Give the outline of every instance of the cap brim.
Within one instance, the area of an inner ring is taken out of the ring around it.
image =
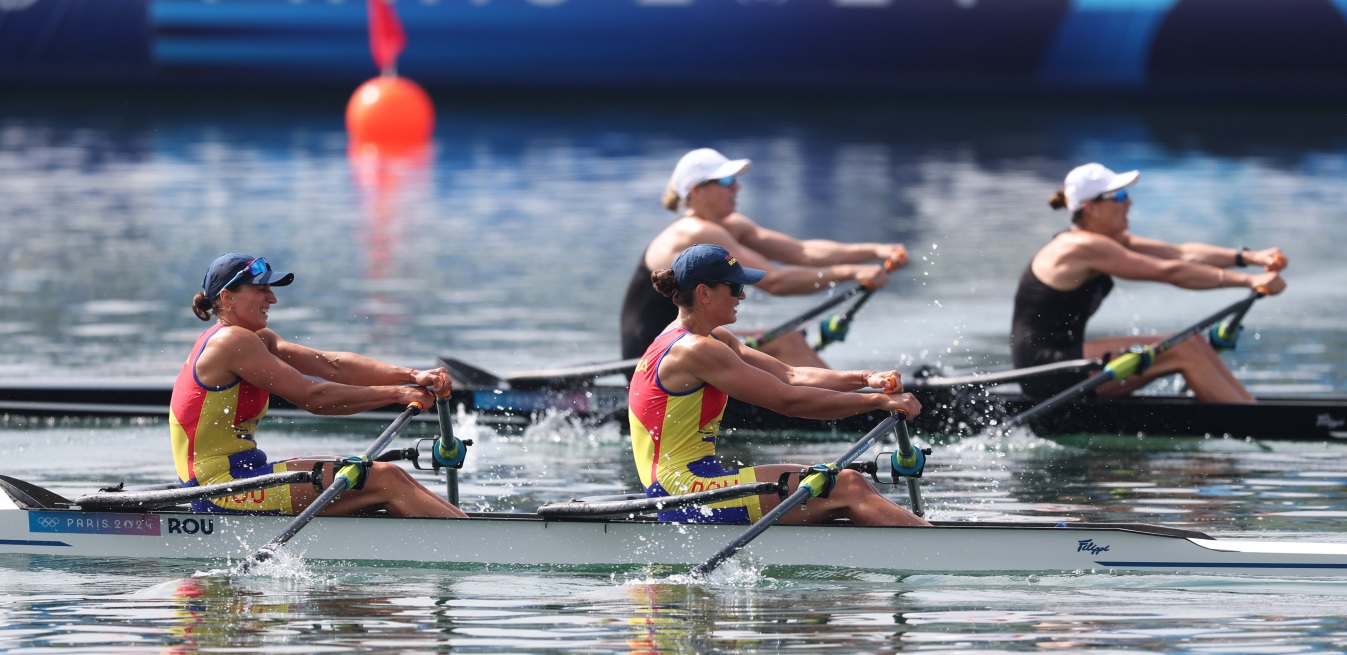
[[[1105,193],[1114,191],[1134,185],[1139,179],[1141,173],[1137,170],[1116,174],[1105,190]]]
[[[252,278],[248,283],[260,285],[283,286],[290,285],[293,281],[294,277],[293,273],[276,271],[267,271]]]
[[[751,160],[747,159],[741,159],[737,160],[731,160],[726,162],[717,168],[711,176],[706,179],[710,180],[719,179],[732,176],[736,176],[746,172],[751,169]]]
[[[754,285],[766,275],[764,270],[745,267],[741,266],[723,281],[738,284]]]

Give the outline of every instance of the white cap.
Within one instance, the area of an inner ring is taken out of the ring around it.
[[[1085,201],[1091,200],[1102,194],[1112,192],[1134,184],[1139,178],[1140,172],[1135,170],[1119,174],[1097,163],[1089,163],[1073,169],[1065,178],[1064,189],[1068,210],[1073,212],[1079,209]]]
[[[670,183],[680,199],[686,199],[691,189],[703,182],[741,174],[751,169],[751,161],[747,159],[730,160],[716,150],[708,148],[701,148],[687,153],[680,159],[673,172]]]

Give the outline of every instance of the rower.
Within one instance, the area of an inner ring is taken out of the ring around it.
[[[268,326],[270,308],[278,302],[272,288],[292,284],[294,274],[274,271],[264,258],[234,253],[221,256],[211,264],[191,305],[197,318],[215,323],[196,340],[174,384],[169,419],[175,465],[183,487],[223,483],[238,479],[322,467],[325,487],[332,485],[334,458],[306,458],[270,462],[254,438],[273,392],[312,414],[347,415],[392,405],[434,406],[436,396],[448,395],[450,382],[446,369],[419,370],[396,366],[352,353],[323,351],[286,341]],[[464,512],[415,481],[407,472],[393,463],[360,461],[358,479],[321,513],[325,515],[351,515],[381,510],[396,516],[465,517]],[[319,495],[312,484],[291,484],[192,503],[196,512],[298,514]]]
[[[735,322],[738,304],[744,299],[744,287],[764,279],[765,271],[745,267],[728,251],[717,244],[697,244],[681,252],[670,267],[653,273],[654,288],[677,306],[678,316],[670,330],[659,336],[640,359],[629,389],[629,417],[633,450],[642,485],[648,497],[676,495],[788,477],[791,489],[798,487],[798,473],[810,467],[794,464],[776,464],[737,469],[725,467],[715,453],[726,400],[732,397],[788,415],[819,419],[834,419],[877,410],[900,411],[915,418],[921,406],[911,394],[902,392],[899,373],[791,366],[744,345],[724,326]],[[844,518],[861,525],[927,525],[923,520],[884,497],[856,470],[842,469],[830,480],[831,490],[786,514],[780,522],[791,524],[820,523]],[[660,519],[669,521],[753,523],[781,501],[767,494],[660,513]],[[885,393],[847,393],[864,388],[882,389]]]
[[[1278,273],[1288,262],[1278,247],[1256,250],[1226,248],[1202,243],[1174,244],[1130,233],[1127,214],[1132,204],[1128,189],[1140,179],[1138,170],[1118,174],[1095,162],[1074,168],[1048,202],[1053,209],[1070,209],[1073,227],[1055,236],[1035,254],[1021,276],[1015,302],[1010,344],[1015,367],[1020,368],[1082,358],[1096,359],[1156,341],[1156,337],[1116,337],[1085,341],[1086,324],[1113,287],[1113,276],[1126,279],[1164,282],[1184,289],[1247,288],[1277,295],[1287,286]],[[1206,340],[1190,338],[1151,361],[1149,367],[1134,376],[1100,386],[1094,393],[1104,397],[1126,395],[1161,376],[1180,372],[1199,400],[1210,402],[1254,402],[1254,398],[1235,377]],[[1027,396],[1046,399],[1087,378],[1086,372],[1069,372],[1062,375],[1023,380],[1020,385]],[[1252,265],[1264,266],[1265,272],[1251,274],[1229,269]]]
[[[800,240],[761,226],[735,210],[740,177],[752,167],[749,159],[730,160],[716,150],[704,147],[685,154],[675,168],[662,201],[667,210],[677,213],[682,206],[684,213],[658,234],[645,249],[631,280],[623,302],[620,327],[623,359],[639,358],[651,344],[679,316],[676,308],[651,288],[651,272],[669,267],[678,253],[698,243],[719,244],[746,265],[766,271],[758,289],[774,295],[802,295],[832,288],[837,283],[856,280],[875,290],[888,282],[888,272],[906,263],[906,250],[902,244],[844,243],[821,239]],[[763,346],[763,350],[789,364],[816,367],[827,366],[800,332],[793,329]],[[842,335],[827,335],[836,341]]]

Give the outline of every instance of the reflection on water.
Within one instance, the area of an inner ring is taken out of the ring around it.
[[[1175,241],[1199,240],[1234,246],[1280,244],[1291,256],[1290,293],[1261,302],[1250,315],[1244,343],[1227,357],[1257,392],[1301,394],[1344,392],[1343,263],[1336,245],[1343,241],[1347,130],[1337,109],[1209,106],[1128,111],[1096,107],[833,104],[812,107],[750,104],[717,109],[601,99],[562,102],[544,115],[530,106],[443,101],[433,150],[423,158],[378,162],[349,155],[337,103],[320,99],[267,106],[243,99],[212,106],[147,98],[90,100],[75,106],[48,99],[0,108],[0,247],[9,265],[0,271],[0,376],[171,375],[202,326],[186,309],[206,263],[227,250],[263,253],[299,280],[282,291],[271,321],[285,335],[324,347],[362,351],[416,363],[446,352],[498,372],[614,358],[620,297],[643,244],[671,217],[656,204],[673,163],[687,149],[707,144],[756,161],[741,193],[742,209],[765,224],[802,236],[907,242],[915,261],[827,355],[838,366],[938,363],[963,369],[1004,367],[1013,284],[1031,252],[1068,222],[1045,205],[1069,168],[1087,159],[1144,171],[1131,217],[1136,231]],[[1123,283],[1093,324],[1098,332],[1147,334],[1176,328],[1235,299],[1237,292],[1187,292],[1150,284]],[[744,309],[745,325],[779,321],[816,301],[752,296]]]
[[[1347,594],[1344,582],[1204,576],[1076,574],[1021,576],[902,575],[901,571],[728,567],[729,578],[689,585],[662,569],[547,570],[449,566],[431,569],[356,567],[299,560],[283,561],[277,570],[239,577],[214,563],[0,556],[0,650],[46,649],[50,652],[191,652],[235,647],[257,652],[428,652],[447,649],[493,652],[773,652],[789,649],[884,652],[915,648],[1009,652],[1035,648],[1164,650],[1177,639],[1202,650],[1329,649],[1344,628],[1336,599]],[[1343,542],[1341,519],[1347,515],[1347,445],[1179,439],[1120,440],[1086,449],[1025,437],[997,440],[971,439],[937,446],[922,485],[933,519],[1141,521],[1192,527],[1215,535]],[[463,416],[455,431],[477,441],[461,475],[463,503],[469,508],[528,511],[543,503],[630,490],[636,477],[620,434],[558,422],[547,432],[500,434]],[[9,471],[71,497],[115,481],[152,482],[172,475],[164,425],[112,427],[61,427],[0,431],[0,456]],[[274,426],[260,437],[274,456],[358,452],[373,437],[351,429],[325,430],[318,422]],[[756,462],[829,460],[846,447],[839,443],[781,443],[764,440],[731,448],[730,455]],[[422,483],[438,488],[443,481],[415,471]]]
[[[247,99],[210,104],[107,97],[2,101],[0,116],[0,377],[172,375],[202,326],[186,309],[205,265],[223,251],[257,252],[298,275],[270,316],[281,334],[325,348],[362,351],[416,364],[444,352],[499,372],[616,357],[617,304],[642,245],[669,220],[657,201],[674,161],[687,149],[709,145],[756,162],[741,195],[743,210],[763,223],[801,236],[908,242],[915,260],[825,355],[840,367],[933,363],[959,369],[1005,367],[1011,293],[1028,255],[1067,222],[1044,205],[1066,170],[1086,160],[1145,171],[1131,215],[1136,231],[1170,240],[1285,248],[1292,260],[1289,293],[1256,304],[1240,349],[1225,356],[1257,393],[1347,394],[1342,245],[1347,234],[1347,128],[1338,109],[1205,106],[1127,111],[1103,107],[748,104],[714,108],[604,99],[557,101],[545,114],[528,105],[442,100],[435,147],[424,159],[372,162],[350,157],[341,121],[342,97],[266,105]],[[340,652],[654,652],[1146,650],[1257,651],[1331,650],[1340,647],[1342,582],[1170,576],[914,576],[829,569],[746,571],[740,583],[696,585],[671,582],[666,571],[521,571],[353,568],[311,562],[277,576],[196,575],[202,564],[2,556],[0,565],[0,650],[58,652]],[[1343,542],[1345,445],[1086,437],[1066,445],[1022,437],[937,444],[922,487],[934,519],[1144,521],[1191,527],[1215,534]],[[459,487],[468,510],[528,511],[546,502],[632,490],[637,477],[621,430],[551,416],[522,433],[500,433],[462,415],[456,434],[476,439]],[[10,421],[0,435],[3,470],[73,497],[114,482],[147,483],[172,479],[164,422],[91,422]],[[1095,322],[1100,332],[1148,334],[1181,326],[1239,297],[1122,282]],[[319,421],[272,422],[258,439],[272,457],[361,452],[379,428]],[[746,462],[832,460],[842,446],[729,435],[725,455]],[[750,296],[744,324],[775,322],[817,301]]]

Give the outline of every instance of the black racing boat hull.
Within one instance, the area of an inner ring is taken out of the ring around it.
[[[1138,396],[1116,399],[1083,399],[1069,403],[1028,424],[1037,436],[1095,435],[1228,437],[1267,440],[1347,441],[1347,397],[1264,397],[1256,404],[1201,403],[1189,397]],[[88,416],[101,417],[166,417],[173,380],[157,379],[85,382],[64,379],[0,381],[0,415],[34,417]],[[594,421],[626,420],[625,388],[606,384],[568,389],[456,389],[451,399],[455,406],[477,414],[482,422],[525,425],[545,412],[567,414]],[[992,430],[1005,419],[1033,406],[1034,402],[1017,394],[992,393],[975,390],[928,390],[917,392],[924,411],[912,424],[914,432],[925,437],[970,435]],[[727,408],[723,428],[728,431],[860,434],[884,419],[884,413],[876,412],[830,421],[795,418],[732,400]],[[282,398],[272,396],[272,413],[282,416],[306,415]],[[398,407],[361,415],[376,420],[389,420]]]

